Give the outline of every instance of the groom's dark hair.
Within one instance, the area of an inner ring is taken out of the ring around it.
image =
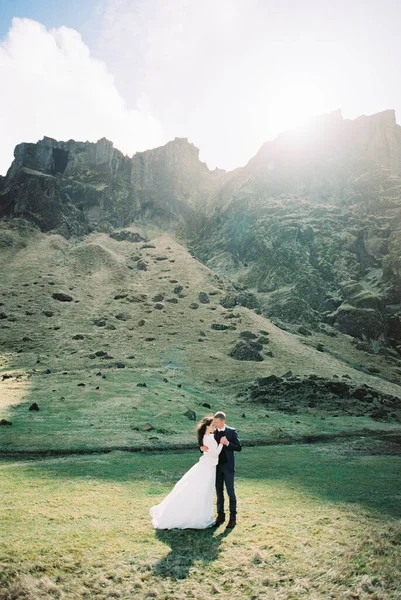
[[[223,412],[219,411],[214,414],[214,418],[219,419],[226,420],[226,414]]]

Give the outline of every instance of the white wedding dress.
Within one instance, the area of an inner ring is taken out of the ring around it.
[[[186,472],[162,502],[149,510],[154,528],[161,529],[171,529],[175,528],[182,529],[190,528],[195,529],[206,529],[214,523],[214,516],[213,503],[216,473],[216,466],[218,462],[218,457],[222,449],[222,445],[217,443],[212,434],[206,434],[203,439],[203,444],[210,449],[202,455],[197,463]]]

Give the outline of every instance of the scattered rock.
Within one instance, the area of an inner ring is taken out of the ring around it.
[[[77,384],[77,387],[86,387],[86,384],[84,383],[81,383]]]
[[[118,294],[114,296],[115,301],[116,300],[123,299],[127,298],[128,294],[124,293],[125,294]]]
[[[160,303],[156,303],[154,306],[154,309],[159,310],[160,310],[164,309],[164,305]]]
[[[115,363],[116,368],[125,368],[126,366],[125,362],[119,361]]]
[[[177,302],[179,302],[177,298],[168,298],[167,297],[166,302],[177,304],[179,303]]]
[[[190,308],[195,310],[199,308],[199,305],[196,303],[192,303],[189,305],[189,309]]]
[[[45,310],[43,311],[42,311],[45,316],[50,317],[54,316],[54,312],[49,310]]]
[[[178,295],[179,294],[184,290],[182,289],[184,289],[182,285],[179,285],[174,288],[173,292]]]
[[[207,293],[202,291],[200,292],[199,293],[199,302],[202,304],[208,304],[210,303],[210,299]]]
[[[147,384],[145,383],[138,383],[137,382],[136,387],[140,387],[145,388],[147,387]]]
[[[143,260],[139,260],[136,264],[136,267],[138,270],[147,271],[147,265]]]
[[[229,329],[229,326],[225,325],[226,324],[212,323],[211,325],[211,329],[219,331],[224,331]]]
[[[38,411],[40,410],[38,405],[35,401],[29,408],[29,411]]]
[[[147,322],[143,319],[142,319],[138,322],[138,326],[140,326],[140,327],[145,325],[146,323]]]
[[[56,292],[52,294],[52,298],[61,302],[71,302],[73,301],[73,297],[65,293],[60,292]]]
[[[106,322],[105,320],[97,320],[93,323],[98,327],[105,327],[107,323]]]
[[[124,313],[120,313],[116,315],[115,314],[115,318],[121,321],[127,321],[129,317]]]
[[[11,426],[12,424],[13,423],[5,419],[1,419],[0,422],[0,426]]]
[[[241,341],[236,344],[233,350],[228,355],[237,360],[248,361],[263,361],[263,358],[259,351],[252,342]]]
[[[154,430],[154,428],[150,423],[146,423],[146,424],[142,426],[142,431],[150,431]]]
[[[148,337],[144,339],[146,340],[144,341],[149,342],[154,341],[157,339],[154,337]]]
[[[77,334],[72,337],[73,340],[81,340],[85,339],[85,336],[81,334]]]
[[[109,234],[111,238],[117,241],[127,241],[133,243],[137,243],[145,241],[145,242],[148,241],[139,234],[140,233],[123,230],[115,232],[113,232]]]
[[[380,392],[366,385],[358,387],[349,380],[329,379],[312,374],[303,378],[270,376],[257,379],[256,383],[247,388],[250,399],[268,405],[273,409],[292,414],[311,412],[315,415],[317,411],[332,415],[367,416],[376,419],[395,419],[401,423],[401,398]]]
[[[162,293],[155,295],[152,299],[153,302],[162,302],[164,299],[164,294],[160,294]]]
[[[205,402],[201,405],[206,408],[211,409],[211,405],[209,403]]]
[[[256,339],[258,336],[252,332],[250,331],[243,331],[240,333],[240,337],[246,339],[250,340],[252,339]]]
[[[190,409],[188,409],[184,414],[184,416],[188,417],[189,420],[196,420],[196,412]]]

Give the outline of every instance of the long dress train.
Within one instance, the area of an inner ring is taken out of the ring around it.
[[[212,434],[206,434],[203,439],[203,444],[210,449],[202,454],[198,462],[189,469],[160,504],[151,507],[149,511],[152,518],[152,525],[158,529],[170,529],[174,528],[183,529],[189,528],[198,529],[203,529],[211,526],[214,522],[213,502],[215,485],[216,469],[218,458],[222,448],[222,444],[218,445]]]

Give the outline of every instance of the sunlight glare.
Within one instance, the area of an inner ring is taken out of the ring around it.
[[[329,113],[338,107],[332,105],[333,99],[327,86],[327,81],[318,80],[305,73],[293,73],[276,80],[272,87],[265,111],[266,126],[275,136],[283,132],[304,127],[313,118],[324,113]]]

